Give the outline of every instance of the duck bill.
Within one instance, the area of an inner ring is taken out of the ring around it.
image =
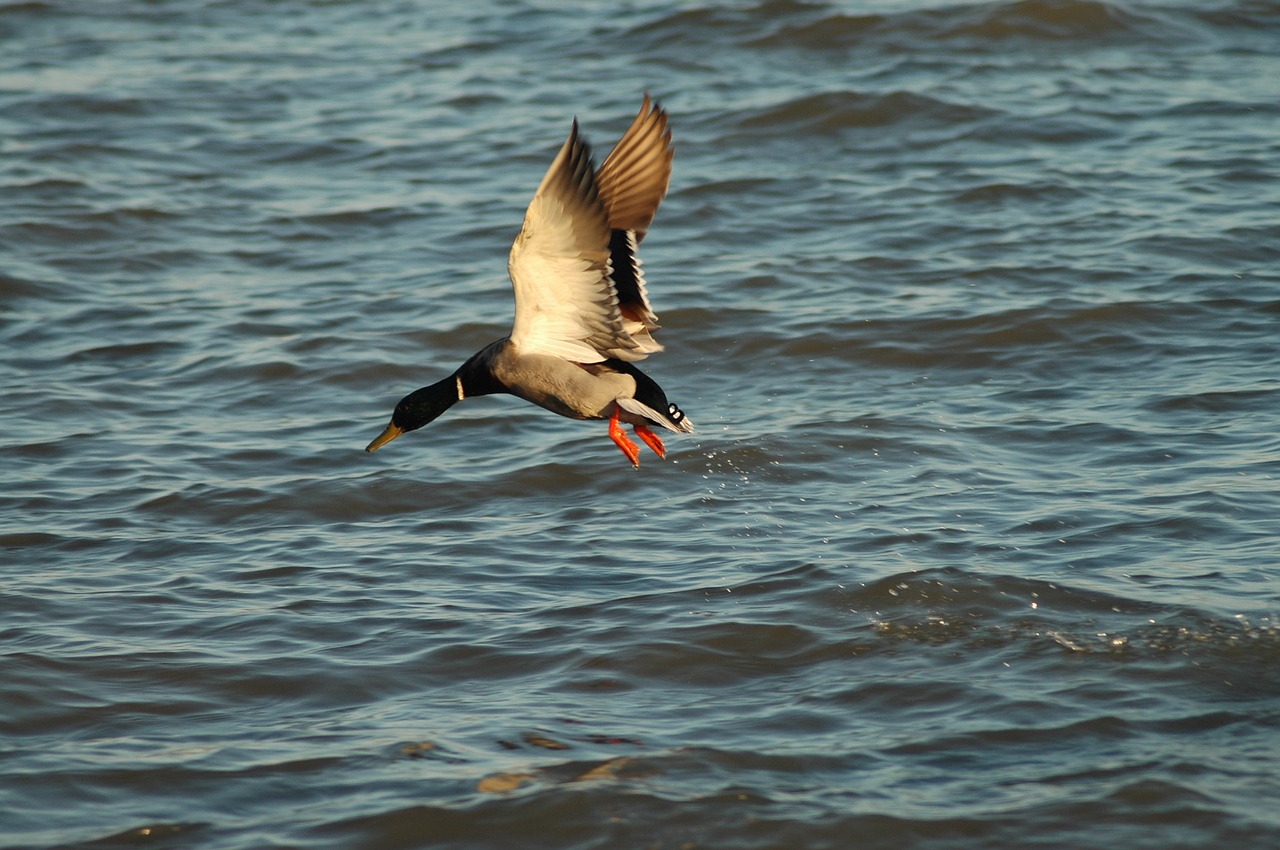
[[[404,433],[403,429],[397,426],[393,422],[388,424],[385,430],[366,447],[366,452],[373,452],[384,445],[390,442]]]

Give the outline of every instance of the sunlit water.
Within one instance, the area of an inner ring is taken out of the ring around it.
[[[627,3],[598,12],[552,3],[150,2],[0,2],[0,436],[3,441],[0,736],[0,847],[1151,848],[1270,847],[1280,834],[1280,584],[1280,368],[1280,3],[1264,0],[1158,5],[1049,0],[981,4]],[[603,155],[649,90],[670,109],[677,147],[673,187],[643,250],[666,351],[644,365],[701,428],[633,471],[597,423],[570,422],[507,397],[476,399],[371,456],[362,451],[403,393],[439,378],[510,326],[506,254],[528,200],[575,115]]]

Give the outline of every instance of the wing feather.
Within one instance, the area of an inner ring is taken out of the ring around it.
[[[658,320],[651,306],[637,249],[643,240],[669,185],[674,154],[667,113],[646,94],[638,115],[596,174],[600,197],[614,233],[611,254],[614,281],[624,328],[646,354],[662,348],[650,335],[659,328]]]
[[[609,227],[595,181],[589,146],[580,138],[576,120],[570,135],[550,167],[527,210],[523,225],[509,255],[509,270],[515,294],[515,318],[511,339],[520,351],[555,355],[576,362],[597,362],[606,358],[602,350],[613,347],[615,338],[623,332],[616,294],[609,277]]]
[[[674,151],[671,146],[671,135],[666,111],[652,101],[646,93],[639,114],[597,172],[596,178],[602,203],[612,229],[636,231],[636,243],[642,241],[668,188]]]
[[[590,148],[579,134],[577,122],[547,172],[527,210],[523,226],[512,247],[508,264],[515,295],[515,320],[510,339],[521,352],[549,354],[583,364],[615,358],[634,362],[662,348],[650,334],[659,327],[649,302],[640,262],[635,253],[666,191],[670,177],[672,153],[666,112],[645,97],[640,113],[598,171],[594,170]]]

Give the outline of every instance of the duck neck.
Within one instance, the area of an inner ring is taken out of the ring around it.
[[[507,388],[494,376],[493,362],[507,343],[505,339],[494,343],[481,350],[464,362],[452,376],[458,401],[469,397],[507,392]]]

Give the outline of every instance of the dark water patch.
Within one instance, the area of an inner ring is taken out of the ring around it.
[[[83,133],[68,133],[68,138],[64,141],[45,140],[33,148],[28,157],[31,162],[43,166],[69,166],[79,169],[88,163],[109,164],[113,167],[128,167],[146,159],[131,145],[103,140],[83,139]]]
[[[19,299],[33,298],[44,298],[57,288],[49,282],[21,278],[0,273],[0,298],[4,298],[8,304],[12,304]],[[0,316],[0,321],[7,321],[9,316]]]
[[[766,48],[814,49],[818,50],[845,49],[869,43],[873,44],[883,39],[887,40],[892,17],[884,14],[865,14],[861,15],[836,14],[803,23],[786,24],[763,36],[753,39],[748,43],[753,47]]]
[[[86,245],[101,244],[109,241],[114,235],[111,229],[95,222],[69,222],[56,224],[45,221],[33,221],[29,220],[5,225],[0,231],[0,240],[7,242],[21,242],[27,244],[37,244],[50,247],[71,247],[82,253]]]
[[[898,124],[950,127],[986,120],[995,114],[993,110],[972,105],[961,105],[908,91],[900,91],[880,94],[847,91],[822,93],[792,100],[761,110],[754,110],[739,117],[737,126],[755,133],[763,131],[792,133],[798,131],[823,134],[836,133],[849,128],[879,128]]]
[[[382,155],[380,149],[361,139],[333,138],[318,142],[272,142],[262,158],[263,163],[269,165],[285,165],[298,163],[335,165],[376,159]]]
[[[1144,407],[1158,413],[1172,413],[1193,412],[1213,414],[1238,413],[1268,410],[1274,407],[1273,402],[1280,388],[1267,388],[1263,389],[1216,390],[1157,398],[1148,401]]]
[[[93,652],[52,665],[37,666],[21,658],[24,676],[51,677],[58,673],[78,678],[77,694],[87,689],[110,698],[76,707],[73,699],[57,711],[44,714],[38,721],[24,717],[24,725],[34,724],[40,734],[52,729],[64,734],[91,733],[97,736],[137,734],[150,723],[161,722],[163,717],[194,717],[214,706],[237,706],[243,709],[260,709],[296,701],[318,710],[372,701],[385,688],[396,692],[405,679],[364,666],[358,670],[339,661],[308,659],[289,652],[283,646],[263,647],[268,657],[261,661],[246,659],[227,661],[210,654],[179,652],[165,654],[145,653]],[[198,629],[186,629],[164,628],[172,639],[186,641],[197,635]],[[217,642],[222,636],[208,629],[201,639]],[[146,771],[138,771],[139,780],[146,781]],[[268,625],[266,617],[259,624]]]
[[[468,111],[492,108],[503,102],[503,98],[494,93],[483,93],[479,94],[463,94],[444,100],[441,104],[459,110]]]
[[[76,94],[52,94],[44,92],[38,97],[31,97],[9,104],[10,116],[31,121],[58,121],[70,115],[99,119],[118,116],[137,120],[154,112],[162,112],[167,103],[147,98],[112,96],[105,94],[90,95]]]
[[[1252,156],[1221,157],[1211,152],[1197,152],[1193,154],[1183,154],[1169,161],[1168,167],[1180,172],[1207,173],[1219,175],[1224,179],[1234,180],[1252,174],[1261,182],[1275,181],[1277,174],[1267,170],[1262,160]]]
[[[820,698],[811,696],[806,702],[820,702],[836,710],[850,710],[862,713],[882,713],[887,724],[897,725],[924,722],[955,711],[957,704],[972,704],[974,715],[984,715],[988,712],[999,711],[1002,716],[1013,718],[1015,710],[1021,714],[1042,716],[1052,709],[1046,702],[1032,702],[1019,706],[1010,705],[1009,701],[978,686],[959,682],[938,681],[923,688],[919,682],[872,680],[841,689],[836,689]]]
[[[1271,0],[1237,0],[1233,2],[1228,2],[1211,9],[1193,9],[1188,13],[1216,27],[1264,31],[1280,19],[1280,8]]]
[[[14,193],[15,201],[30,205],[38,203],[54,203],[65,206],[70,205],[73,200],[80,201],[105,197],[105,194],[96,189],[91,183],[64,176],[62,177],[46,177],[34,179],[27,178],[24,182],[7,183],[6,190]]]
[[[9,550],[20,550],[35,547],[43,547],[58,543],[63,539],[58,535],[45,532],[18,532],[14,533],[7,533],[0,537],[0,545]]]
[[[136,236],[136,228],[143,225],[153,226],[157,223],[171,222],[181,218],[181,214],[168,210],[146,207],[122,207],[76,216],[73,220],[103,224],[128,230]]]
[[[241,461],[217,462],[211,472],[215,482],[244,476],[245,485],[196,484],[139,501],[137,510],[162,517],[199,523],[215,516],[226,522],[243,522],[255,527],[272,515],[292,517],[291,522],[353,522],[386,521],[402,516],[418,518],[436,524],[458,509],[490,496],[495,473],[517,504],[529,506],[551,494],[593,492],[608,487],[625,461],[601,431],[590,439],[592,462],[585,462],[583,446],[558,446],[542,457],[540,441],[524,435],[524,428],[499,420],[489,425],[459,418],[436,429],[436,439],[416,447],[403,439],[389,452],[369,456],[360,450],[384,426],[390,410],[372,413],[364,426],[345,424],[347,444],[335,446],[331,455],[299,454],[299,461],[287,463],[279,448],[266,464]],[[353,460],[368,471],[350,481],[330,480],[335,463],[349,464]],[[655,457],[641,460],[657,474],[677,474]],[[260,445],[271,445],[278,432],[268,428],[261,433]],[[607,458],[608,477],[600,479],[599,455]],[[275,476],[262,480],[263,469],[275,471]],[[449,486],[433,486],[433,482],[451,480]],[[680,446],[671,444],[672,451],[683,452]],[[541,423],[550,430],[555,423]],[[507,465],[518,459],[515,469]]]
[[[863,48],[888,52],[908,48],[925,49],[939,44],[960,44],[973,51],[990,49],[992,42],[1006,48],[1010,43],[1054,45],[1064,43],[1092,45],[1156,38],[1163,40],[1186,37],[1188,27],[1178,24],[1153,9],[1084,0],[1023,0],[1011,3],[971,4],[870,14],[827,14],[799,23],[785,25],[749,43],[756,47],[804,50],[845,50]],[[825,11],[819,7],[808,11]]]
[[[1084,824],[1102,825],[1111,835],[1122,836],[1127,846],[1155,850],[1171,840],[1175,846],[1190,848],[1200,847],[1213,836],[1230,836],[1233,841],[1248,841],[1260,839],[1270,828],[1264,824],[1238,820],[1221,801],[1197,804],[1185,798],[1196,796],[1178,783],[1138,781],[1102,792],[1082,790],[1076,798],[1037,805],[1024,812],[1042,834],[1051,834],[1070,846],[1084,841],[1091,829]],[[1162,841],[1152,840],[1151,834],[1167,830],[1172,834]],[[1013,836],[1007,836],[1005,841],[1013,841]]]
[[[662,17],[630,27],[621,34],[629,39],[638,39],[651,47],[695,43],[712,34],[737,41],[750,38],[762,27],[773,25],[780,20],[807,15],[824,8],[820,5],[790,0],[764,0],[752,6],[732,7],[701,6],[665,13]]]
[[[968,7],[969,20],[956,20],[949,34],[995,40],[1024,39],[1039,41],[1071,41],[1088,43],[1121,38],[1148,38],[1161,36],[1165,30],[1160,18],[1147,9],[1139,10],[1123,5],[1085,0],[1022,0],[1018,2]]]
[[[958,203],[996,206],[1029,202],[1053,204],[1068,203],[1082,196],[1082,192],[1063,183],[1045,182],[1039,182],[1030,184],[989,184],[967,189],[956,195],[954,199]]]
[[[348,237],[361,231],[371,234],[385,235],[386,230],[404,223],[421,222],[422,215],[421,211],[400,207],[376,207],[372,208],[342,210],[302,216],[279,217],[266,222],[267,226],[285,240],[327,240]]]
[[[435,677],[437,681],[448,681],[460,675],[482,683],[541,676],[559,679],[565,676],[566,669],[582,651],[576,650],[553,651],[552,647],[559,642],[556,634],[541,630],[541,635],[524,635],[523,647],[514,646],[506,648],[473,644],[453,643],[427,653],[408,667],[408,671],[421,676]]]
[[[1178,257],[1191,265],[1206,268],[1215,267],[1221,272],[1237,271],[1254,266],[1267,267],[1274,264],[1280,256],[1280,247],[1272,243],[1272,227],[1258,229],[1248,228],[1236,228],[1221,235],[1194,236],[1183,233],[1160,233],[1135,238],[1130,244],[1132,248],[1150,256]]]
[[[755,197],[765,188],[773,186],[777,183],[776,179],[765,177],[756,177],[727,180],[715,180],[695,184],[682,190],[673,190],[673,194],[677,193],[681,198],[694,199],[705,197],[716,199],[741,196],[746,197]]]
[[[1272,116],[1280,114],[1280,105],[1270,101],[1246,102],[1214,99],[1177,103],[1166,108],[1159,114],[1165,117],[1180,117],[1199,116],[1220,118],[1225,117],[1241,116],[1250,118]]]
[[[1049,739],[1066,742],[1070,745],[1100,744],[1104,742],[1126,740],[1135,734],[1130,725],[1121,718],[1104,716],[1055,728],[1001,728],[986,730],[944,740],[930,740],[900,746],[888,752],[911,756],[923,757],[926,761],[955,767],[962,761],[971,761],[980,751],[1023,750],[1030,745],[1038,745]]]
[[[171,341],[149,341],[145,342],[124,343],[101,346],[94,346],[76,351],[69,356],[68,362],[88,361],[102,367],[119,368],[131,362],[141,361],[145,363],[150,363],[158,358],[164,358],[176,356],[186,350],[185,344]]]
[[[683,682],[693,683],[702,688],[737,687],[743,678],[767,674],[789,664],[809,662],[812,658],[811,650],[819,643],[816,637],[797,627],[785,624],[734,623],[734,622],[669,629],[667,639],[646,641],[624,655],[609,651],[593,653],[582,665],[593,675],[606,674],[613,678],[638,685],[646,682],[665,681],[674,674]]]
[[[40,2],[28,1],[30,2],[7,2],[0,5],[0,14],[18,16],[32,14],[42,14],[51,11],[55,8],[53,4]]]
[[[912,370],[970,370],[990,374],[997,368],[1049,373],[1074,368],[1105,370],[1110,367],[1133,369],[1145,359],[1160,356],[1162,349],[1155,341],[1164,338],[1171,339],[1194,322],[1203,321],[1206,313],[1200,306],[1174,300],[1107,304],[1061,303],[959,316],[913,316],[910,322],[872,318],[854,323],[831,319],[819,326],[793,321],[784,336],[760,336],[742,342],[741,358],[812,358],[815,362],[836,361]],[[1134,358],[1123,363],[1096,360],[1091,352],[1105,349]]]
[[[957,136],[959,145],[980,141],[993,144],[1034,144],[1082,146],[1099,143],[1116,137],[1116,131],[1110,123],[1093,114],[1078,110],[1070,110],[1054,114],[1004,116],[999,120],[977,125]],[[952,139],[944,139],[948,144]]]

